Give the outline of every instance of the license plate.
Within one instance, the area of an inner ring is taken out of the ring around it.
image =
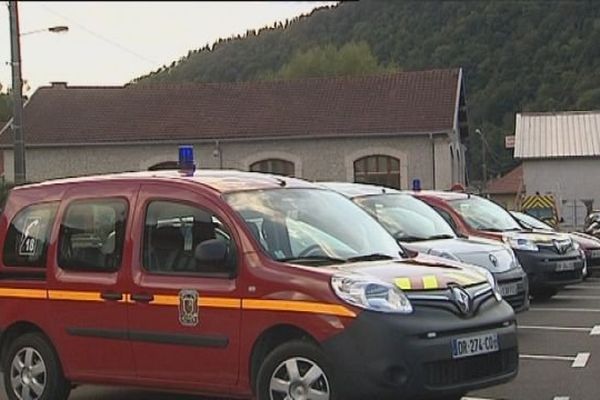
[[[591,258],[594,259],[600,258],[600,250],[592,250],[591,253]]]
[[[518,286],[516,283],[514,284],[500,285],[500,292],[502,296],[513,296],[517,294],[518,292]]]
[[[555,269],[555,271],[559,272],[564,271],[570,271],[575,270],[575,262],[571,261],[566,261],[562,262],[557,262]]]
[[[455,359],[490,353],[499,351],[499,344],[498,335],[495,333],[486,334],[468,337],[453,339],[452,344],[452,358]]]

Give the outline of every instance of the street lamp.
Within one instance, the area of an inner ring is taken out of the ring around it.
[[[52,26],[52,27],[40,29],[35,30],[22,33],[20,33],[20,37],[24,36],[42,32],[61,33],[65,33],[69,31],[69,27],[67,26]]]
[[[18,185],[26,182],[25,151],[23,132],[23,107],[22,88],[23,84],[22,79],[21,56],[20,45],[20,36],[47,31],[54,33],[59,33],[68,31],[68,26],[55,26],[43,29],[28,32],[21,34],[19,29],[18,6],[18,1],[9,1],[8,5],[10,25],[11,47],[12,85],[14,106],[12,122],[12,130],[14,138],[13,152],[14,162],[14,183]]]
[[[486,189],[487,183],[487,165],[486,161],[485,140],[483,134],[481,130],[477,128],[475,131],[480,137],[481,141],[481,150],[482,172],[482,188],[485,192]]]

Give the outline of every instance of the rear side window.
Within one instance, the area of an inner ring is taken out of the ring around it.
[[[29,206],[18,213],[12,221],[8,229],[3,252],[3,261],[5,265],[10,266],[39,267],[46,267],[46,257],[49,238],[58,206],[57,202]]]
[[[63,269],[84,271],[103,272],[111,272],[116,270],[121,266],[128,206],[126,201],[119,199],[99,199],[95,200],[74,201],[68,207],[61,224],[59,238],[58,264]]]

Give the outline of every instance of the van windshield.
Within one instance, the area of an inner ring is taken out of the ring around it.
[[[343,196],[334,192],[318,189],[294,189],[283,188],[277,189],[237,192],[226,195],[225,199],[242,217],[257,240],[268,254],[275,260],[309,264],[328,264],[362,260],[392,259],[401,257],[401,249],[390,234],[364,211]]]
[[[355,198],[354,201],[370,212],[397,240],[409,242],[449,238],[455,238],[456,234],[448,223],[433,209],[424,202],[409,195],[401,194],[383,194],[381,195],[367,196]]]
[[[458,200],[453,200],[448,203],[474,228],[478,230],[493,231],[500,232],[521,230],[520,226],[512,216],[504,208],[489,200],[475,196],[468,196],[470,197]]]

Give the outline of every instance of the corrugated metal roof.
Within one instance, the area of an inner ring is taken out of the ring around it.
[[[520,113],[516,115],[515,140],[515,146],[514,157],[519,158],[543,158],[600,156],[600,111],[583,112],[535,113]]]

